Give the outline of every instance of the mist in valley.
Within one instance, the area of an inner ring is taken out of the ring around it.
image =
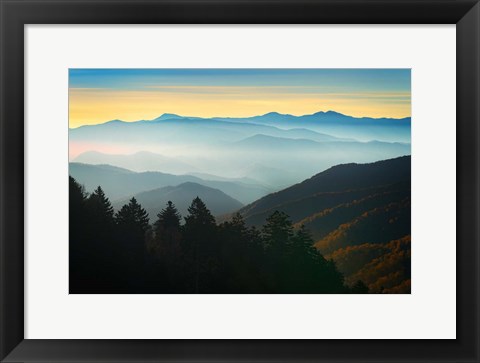
[[[70,129],[71,162],[95,165],[109,165],[126,169],[137,173],[156,172],[181,176],[193,176],[202,180],[230,182],[234,185],[252,186],[251,198],[240,197],[242,202],[249,202],[260,195],[257,190],[262,190],[265,194],[282,189],[312,176],[332,166],[345,163],[366,163],[410,154],[410,119],[385,119],[355,118],[335,113],[321,113],[299,117],[271,113],[262,116],[242,119],[224,118],[196,118],[167,114],[151,121],[125,122],[114,120],[103,124]],[[168,186],[162,184],[155,187]],[[138,191],[132,189],[131,194]],[[193,181],[188,179],[180,181]]]

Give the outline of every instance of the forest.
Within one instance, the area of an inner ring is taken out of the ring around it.
[[[70,294],[123,293],[160,294],[164,293],[183,294],[305,293],[328,294],[368,293],[368,287],[360,280],[347,285],[343,276],[332,259],[327,259],[315,248],[313,238],[304,226],[293,223],[285,212],[275,210],[267,217],[263,225],[248,227],[240,213],[235,214],[228,220],[218,223],[204,202],[198,197],[192,200],[187,216],[181,216],[171,200],[154,216],[149,216],[145,209],[133,197],[116,212],[100,185],[91,194],[87,194],[83,186],[70,176],[69,180],[70,258],[69,290]]]

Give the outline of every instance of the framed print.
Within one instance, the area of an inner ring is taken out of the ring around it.
[[[477,1],[313,2],[104,1],[7,1],[2,1],[1,228],[1,360],[6,362],[45,361],[383,361],[478,362],[478,224],[479,30],[480,6]]]

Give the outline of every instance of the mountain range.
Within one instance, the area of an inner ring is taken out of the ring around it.
[[[296,227],[305,226],[315,241],[315,247],[326,257],[336,261],[341,272],[345,275],[348,284],[352,284],[359,279],[366,283],[372,292],[410,292],[411,176],[411,156],[402,157],[366,164],[357,164],[353,163],[334,166],[302,182],[280,191],[268,195],[246,206],[239,210],[249,225],[261,226],[274,211],[284,211],[291,219]]]
[[[136,138],[135,134],[142,128],[154,131],[158,125],[162,126],[163,133],[152,135],[152,138],[166,136],[170,137],[175,134],[175,128],[180,126],[183,130],[187,127],[198,129],[199,125],[205,130],[199,136],[208,136],[212,128],[216,130],[215,136],[221,136],[221,140],[228,141],[236,140],[257,134],[264,134],[272,136],[292,138],[305,138],[320,142],[329,141],[353,141],[353,137],[359,141],[369,141],[376,140],[388,142],[397,142],[410,143],[410,133],[411,121],[410,117],[398,119],[388,118],[356,118],[332,111],[318,112],[310,115],[296,116],[272,112],[264,115],[244,118],[232,118],[216,117],[210,118],[188,117],[171,114],[165,114],[152,120],[142,120],[130,122],[119,120],[114,120],[95,125],[87,125],[70,129],[74,138],[80,138],[88,136],[93,137],[92,131],[99,132],[116,129],[118,131],[122,129],[126,132],[120,132],[121,136],[125,136],[131,140]],[[99,133],[98,138],[104,137]]]
[[[194,198],[199,197],[207,204],[209,209],[213,215],[219,215],[235,211],[242,207],[242,203],[226,194],[220,190],[212,188],[193,182],[186,182],[175,186],[168,186],[139,193],[134,196],[137,200],[148,213],[152,224],[156,221],[156,216],[166,205],[168,201],[173,201],[179,213],[183,216],[188,216],[188,208]],[[114,209],[119,210],[123,205],[128,203],[128,199],[124,199],[113,203]]]
[[[332,166],[349,162],[366,163],[410,154],[410,118],[392,119],[355,118],[330,111],[302,116],[283,115],[275,113],[247,118],[210,118],[186,117],[170,114],[165,114],[155,119],[130,122],[115,120],[101,124],[85,126],[69,130],[70,161],[91,164],[107,164],[139,172],[158,172],[170,174],[209,175],[239,181],[251,180],[272,190],[278,190],[299,182]],[[242,202],[246,201],[234,196]]]
[[[219,120],[239,122],[240,121],[266,125],[273,125],[284,128],[299,127],[299,125],[310,129],[319,130],[326,133],[330,133],[338,137],[350,137],[354,133],[356,139],[363,141],[369,141],[373,140],[410,142],[410,132],[411,118],[409,117],[399,119],[387,118],[354,117],[346,115],[333,111],[321,111],[316,113],[307,115],[297,116],[272,112],[263,115],[246,118],[235,119],[229,118],[216,118]]]
[[[73,177],[89,191],[93,191],[99,184],[104,189],[106,194],[112,201],[123,200],[139,193],[165,187],[173,187],[188,182],[194,183],[218,190],[245,204],[253,201],[269,193],[271,190],[259,184],[249,184],[240,181],[216,180],[207,180],[191,175],[176,175],[158,172],[135,172],[130,170],[109,165],[93,165],[73,162],[69,164],[69,173]]]
[[[87,151],[77,156],[74,161],[78,163],[88,164],[113,165],[133,171],[141,172],[144,171],[156,171],[161,170],[165,173],[176,174],[184,174],[198,171],[195,167],[174,158],[146,151],[142,151],[131,154],[111,154],[94,151]]]

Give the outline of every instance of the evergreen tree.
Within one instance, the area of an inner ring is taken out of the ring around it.
[[[82,209],[84,205],[86,198],[86,194],[83,186],[78,183],[73,177],[69,176],[69,202],[70,212],[76,212]]]
[[[268,248],[275,253],[285,252],[286,248],[290,241],[293,236],[293,227],[288,215],[283,212],[275,211],[272,215],[267,218],[266,223],[263,227],[263,232],[264,240]]]
[[[82,185],[78,184],[73,177],[69,176],[69,225],[70,243],[75,242],[81,240],[82,230],[86,222],[85,218],[86,216],[85,210],[86,194]]]
[[[158,258],[163,257],[167,254],[168,246],[180,240],[180,228],[181,230],[180,221],[181,217],[175,205],[170,201],[167,202],[167,207],[161,210],[157,215],[157,219],[154,224],[148,241],[147,248],[150,254]]]
[[[131,288],[139,288],[141,285],[140,281],[145,267],[144,260],[146,240],[146,231],[150,228],[148,214],[137,201],[135,198],[131,198],[128,204],[124,205],[115,215],[116,229],[116,243],[111,247],[116,249],[115,259],[116,277],[118,279],[122,278],[124,284],[134,286]]]
[[[87,217],[84,234],[86,240],[89,246],[89,254],[88,263],[91,275],[94,276],[94,280],[90,282],[91,286],[90,289],[102,292],[107,291],[117,279],[115,266],[116,262],[116,256],[118,253],[118,246],[115,246],[115,225],[113,208],[109,200],[100,185],[87,199],[85,203]]]
[[[161,268],[166,280],[164,283],[169,285],[169,288],[173,291],[180,291],[184,286],[184,269],[189,267],[185,265],[184,257],[182,258],[181,242],[182,238],[180,221],[181,217],[175,205],[169,200],[166,207],[157,214],[158,218],[153,227],[154,236],[149,247],[150,249],[157,258],[156,264],[160,263],[162,265],[155,268]]]
[[[86,195],[83,186],[77,183],[73,177],[69,176],[69,271],[70,291],[82,291],[85,287],[84,282],[89,280],[88,271],[88,257],[91,249],[85,237],[85,227],[87,224],[85,207]]]
[[[284,212],[276,211],[268,217],[262,231],[263,240],[266,247],[266,283],[270,292],[283,293],[288,292],[289,267],[291,251],[290,247],[294,233],[293,226],[288,216]]]
[[[170,201],[167,202],[167,207],[160,212],[157,216],[158,218],[154,225],[154,229],[155,233],[160,234],[164,233],[168,231],[172,233],[176,232],[180,230],[180,223],[181,217],[177,209],[174,204]]]
[[[188,210],[189,214],[185,219],[184,232],[185,244],[185,248],[189,250],[193,269],[191,272],[192,278],[192,288],[195,293],[208,292],[215,284],[215,273],[218,272],[219,262],[219,254],[216,225],[214,217],[200,198],[196,197],[192,202]]]
[[[292,239],[291,249],[292,257],[297,264],[301,266],[307,265],[313,261],[318,260],[321,256],[317,250],[314,246],[314,242],[310,233],[303,224],[296,231]]]
[[[216,224],[215,219],[202,200],[197,196],[192,202],[188,209],[189,215],[185,219],[185,225],[191,227],[189,228],[196,227],[194,228],[201,227],[207,229],[213,228]]]
[[[101,186],[98,186],[90,196],[87,201],[87,207],[90,217],[94,222],[96,224],[103,224],[110,227],[114,222],[114,211],[112,206],[109,200],[106,196]]]
[[[295,233],[292,241],[290,262],[289,267],[290,273],[288,277],[289,292],[296,293],[315,293],[320,291],[324,282],[327,265],[327,261],[323,257],[316,249],[313,245],[313,240],[308,230],[302,225]]]
[[[229,227],[231,231],[237,234],[242,236],[246,235],[248,230],[246,226],[245,221],[241,214],[237,212],[233,216],[230,222],[225,222],[225,224]]]
[[[255,228],[250,229],[246,226],[245,222],[241,214],[236,213],[230,221],[225,222],[220,226],[222,246],[222,276],[221,287],[222,291],[229,293],[255,293],[263,291],[263,279],[261,275],[263,260],[263,250],[260,237],[258,232]]]
[[[149,222],[148,213],[141,206],[134,197],[130,199],[129,203],[123,206],[120,211],[118,211],[115,217],[117,225],[123,228],[129,228],[132,232],[137,233],[143,237],[149,226]]]
[[[313,245],[313,241],[312,237],[310,233],[303,224],[297,230],[294,237],[295,241],[294,242],[297,247],[305,251],[309,252],[310,255],[313,251],[317,251]]]
[[[297,266],[292,267],[294,271],[298,271],[301,273],[296,276],[297,282],[292,292],[301,293],[344,293],[348,292],[344,285],[344,277],[338,270],[333,260],[328,260],[324,258],[314,246],[314,242],[308,230],[302,225],[296,233],[294,239],[293,248],[295,256],[292,260],[296,262]],[[302,264],[303,268],[298,265]]]
[[[115,215],[115,220],[117,227],[118,238],[124,242],[122,247],[132,252],[134,250],[137,255],[143,254],[146,233],[149,228],[149,221],[148,214],[137,201],[135,198],[131,198],[128,204],[124,205]]]
[[[160,253],[167,254],[173,254],[178,251],[181,237],[180,228],[181,230],[180,221],[181,217],[175,205],[170,201],[167,202],[167,207],[163,209],[157,216],[158,218],[154,225],[155,239]]]

